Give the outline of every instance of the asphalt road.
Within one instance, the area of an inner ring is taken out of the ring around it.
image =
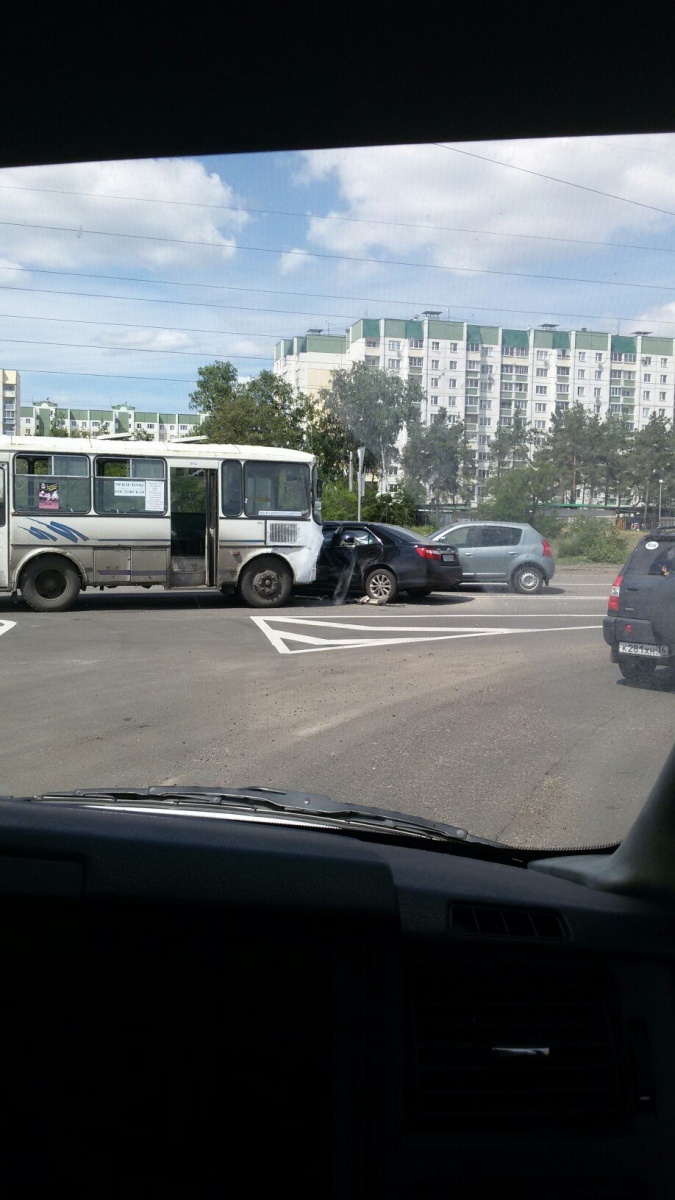
[[[1,792],[17,795],[88,786],[145,786],[157,784],[259,785],[312,791],[443,820],[517,844],[566,846],[607,842],[621,837],[640,808],[673,741],[675,682],[662,670],[648,689],[625,684],[602,639],[601,622],[614,572],[610,570],[558,572],[553,586],[536,597],[519,597],[503,589],[475,590],[382,608],[354,603],[338,608],[310,599],[264,615],[207,592],[115,591],[85,594],[70,613],[38,615],[11,601],[0,602]]]

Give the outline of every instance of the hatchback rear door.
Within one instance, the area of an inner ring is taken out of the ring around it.
[[[510,577],[514,562],[519,552],[522,531],[519,527],[507,526],[482,525],[475,530],[480,534],[478,543],[473,551],[474,577],[476,582],[506,582]]]

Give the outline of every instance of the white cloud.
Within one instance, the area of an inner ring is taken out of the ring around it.
[[[283,276],[294,272],[306,265],[310,261],[314,261],[307,256],[307,251],[300,247],[296,247],[291,250],[281,253],[279,261],[279,271]]]
[[[231,210],[240,203],[229,185],[194,159],[169,159],[45,166],[0,171],[0,256],[16,265],[58,269],[132,265],[147,269],[225,264],[234,254],[237,233],[249,219],[245,213]],[[104,237],[89,230],[103,231]]]
[[[675,210],[675,134],[644,137],[534,140],[460,145],[457,149],[577,183],[596,192],[570,187],[431,145],[380,147],[305,152],[295,182],[336,180],[341,202],[325,217],[313,217],[308,224],[308,245],[335,253],[419,261],[437,265],[495,269],[519,266],[526,271],[535,262],[582,257],[588,261],[603,250],[562,241],[532,240],[524,235],[585,241],[659,243],[673,228],[673,218],[596,193],[607,192],[671,211]],[[657,255],[644,255],[642,269],[647,279]],[[494,236],[462,231],[491,231]],[[329,219],[336,216],[352,218],[346,221]]]
[[[96,335],[93,340],[105,346],[113,344],[117,347],[133,349],[164,351],[191,349],[194,340],[185,332],[178,330],[159,330],[141,329],[129,331],[122,331],[111,327],[106,331]]]

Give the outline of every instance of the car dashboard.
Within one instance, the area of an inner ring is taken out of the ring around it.
[[[45,1188],[72,1197],[274,1194],[436,1200],[448,1197],[666,1197],[674,1194],[675,1016],[672,963],[675,915],[669,906],[584,888],[568,880],[466,855],[293,827],[195,816],[153,815],[9,799],[1,804],[0,904],[2,912],[5,1117],[0,1138],[5,1196],[29,1196]]]

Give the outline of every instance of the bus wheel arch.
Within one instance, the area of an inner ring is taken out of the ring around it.
[[[34,555],[22,564],[17,576],[17,585],[25,602],[35,612],[53,612],[66,611],[74,605],[82,588],[87,584],[81,566],[67,554],[53,551],[46,551]]]
[[[293,572],[287,561],[275,554],[260,554],[249,560],[242,566],[237,583],[237,588],[244,601],[251,607],[266,608],[278,607],[286,603],[290,595],[293,584]]]

